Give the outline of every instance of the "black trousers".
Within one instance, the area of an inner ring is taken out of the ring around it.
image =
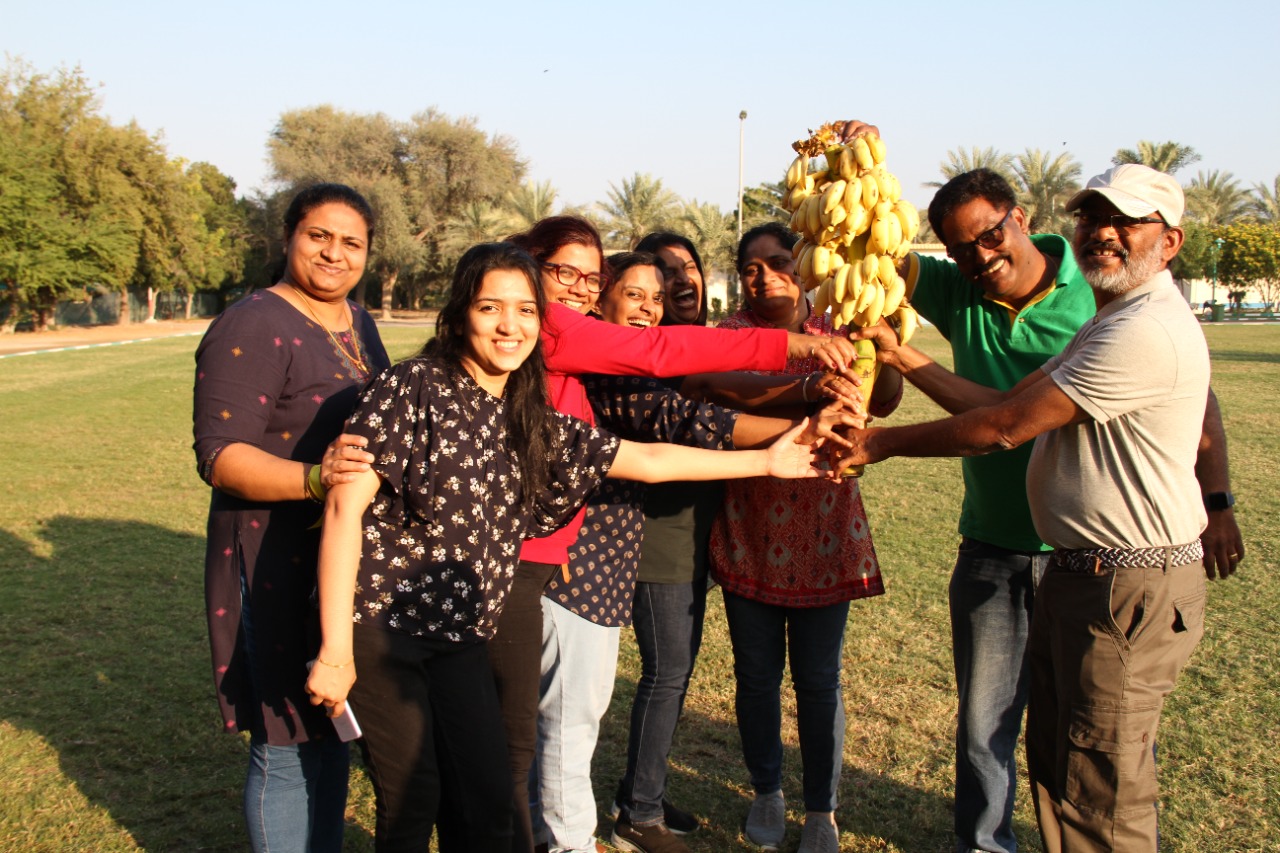
[[[438,849],[444,853],[459,851],[509,852],[512,834],[512,795],[503,723],[485,642],[454,643],[357,625],[354,631],[354,653],[358,677],[349,699],[365,734],[361,744],[376,795],[376,851],[427,851],[433,829],[438,830]]]
[[[496,632],[490,643],[490,656],[501,704],[507,742],[515,815],[515,829],[511,850],[515,853],[533,853],[533,844],[528,785],[529,773],[536,754],[539,695],[540,687],[543,619],[541,601],[544,588],[559,565],[521,561],[499,617]]]

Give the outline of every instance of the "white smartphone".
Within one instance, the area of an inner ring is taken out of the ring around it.
[[[362,737],[362,731],[356,719],[350,704],[346,703],[342,714],[330,718],[333,725],[340,739],[344,742],[349,742]]]

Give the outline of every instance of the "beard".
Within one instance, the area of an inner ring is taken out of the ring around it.
[[[1083,274],[1093,289],[1114,296],[1122,295],[1151,279],[1164,265],[1162,244],[1157,240],[1142,254],[1129,253],[1115,243],[1090,244],[1116,251],[1121,261],[1120,269],[1110,272],[1105,272],[1092,266],[1087,256],[1084,263],[1079,265]]]

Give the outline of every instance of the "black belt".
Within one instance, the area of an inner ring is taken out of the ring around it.
[[[1050,560],[1050,567],[1066,571],[1099,575],[1104,569],[1176,567],[1202,560],[1204,553],[1202,543],[1198,540],[1184,545],[1137,549],[1096,548],[1088,549],[1060,549],[1053,551]]]

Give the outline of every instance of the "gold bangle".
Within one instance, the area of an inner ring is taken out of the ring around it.
[[[317,656],[315,660],[318,663],[331,668],[338,669],[342,669],[354,663],[354,658],[346,663],[339,665],[327,662]]]

